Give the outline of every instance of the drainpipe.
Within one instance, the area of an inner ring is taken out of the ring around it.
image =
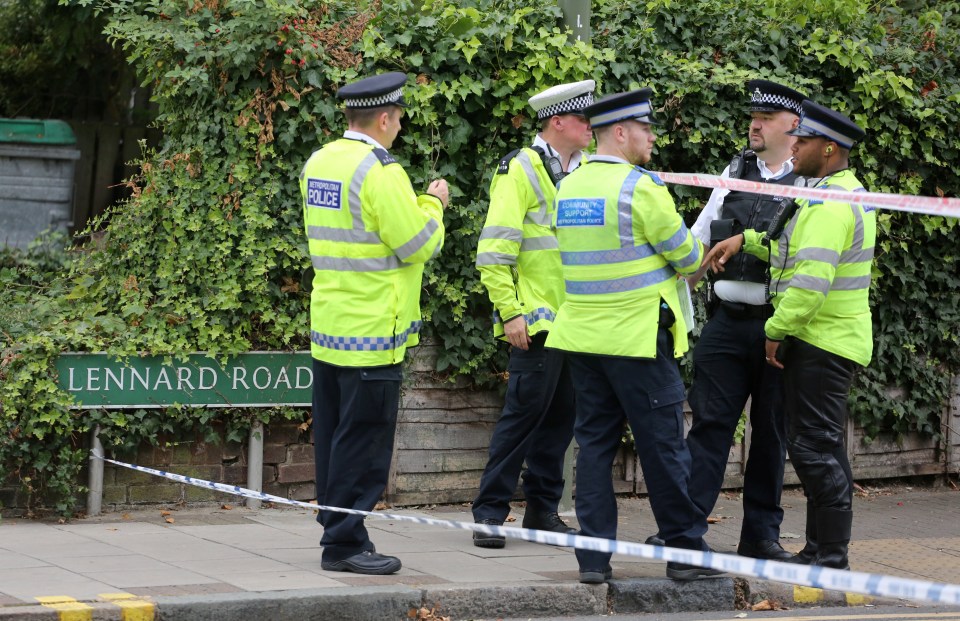
[[[89,458],[89,470],[87,504],[87,516],[100,516],[102,505],[104,462],[103,460],[94,456],[97,455],[103,456],[103,448],[99,438],[99,424],[92,430],[91,441],[91,454]]]
[[[250,430],[248,446],[248,469],[247,488],[254,491],[262,492],[263,450],[263,424],[257,420],[252,426]],[[245,506],[251,509],[261,509],[261,500],[254,498],[245,498]]]

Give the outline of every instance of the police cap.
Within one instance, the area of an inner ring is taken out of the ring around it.
[[[402,89],[407,80],[407,76],[400,72],[390,72],[362,79],[343,86],[337,91],[336,96],[343,101],[346,108],[355,109],[374,108],[389,105],[406,106],[403,98]]]
[[[625,120],[634,120],[649,124],[656,124],[652,117],[652,105],[650,99],[653,90],[647,87],[639,90],[605,96],[583,110],[594,128],[601,127]]]
[[[768,80],[756,79],[747,82],[747,88],[750,93],[750,102],[749,107],[750,111],[764,111],[771,112],[785,110],[800,116],[802,112],[802,102],[806,99],[806,95],[790,88]]]
[[[595,80],[584,80],[579,82],[562,84],[547,89],[529,98],[528,102],[536,113],[539,121],[555,115],[568,114],[582,114],[585,107],[593,103],[593,93],[595,86]]]
[[[785,133],[792,136],[805,137],[823,137],[836,143],[843,148],[849,149],[865,137],[865,131],[858,126],[846,116],[829,108],[808,100],[803,101],[803,112],[798,127]]]

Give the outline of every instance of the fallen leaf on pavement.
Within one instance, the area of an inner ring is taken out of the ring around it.
[[[723,518],[721,517],[713,516],[709,516],[706,520],[708,524],[714,524],[719,523],[721,522]]]
[[[387,504],[385,502],[381,501],[375,505],[374,510],[383,510],[387,508]]]
[[[505,521],[506,522],[510,523],[512,522],[516,522],[516,519],[518,519],[514,516],[508,516]]]
[[[772,611],[783,610],[785,609],[778,601],[774,600],[767,600],[765,599],[752,606],[752,611]]]
[[[221,507],[221,509],[226,510],[232,510],[233,508],[233,506],[228,504],[223,504]]]
[[[161,516],[167,516],[171,515],[171,512],[169,511],[161,510],[160,513]]]
[[[129,520],[131,519],[131,515],[127,513],[125,513],[120,517],[124,520]]]
[[[166,519],[165,517],[165,522],[170,523],[172,523],[171,524],[175,522],[175,519],[172,517],[167,517]]]

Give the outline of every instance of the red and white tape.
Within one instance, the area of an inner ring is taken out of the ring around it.
[[[778,196],[816,200],[845,202],[898,211],[956,218],[960,218],[960,199],[945,197],[929,197],[923,196],[829,189],[790,186],[722,177],[715,175],[684,173],[654,172],[660,179],[667,183],[699,187],[717,188]]]

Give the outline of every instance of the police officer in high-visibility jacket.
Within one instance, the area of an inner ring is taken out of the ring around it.
[[[584,150],[593,138],[582,109],[593,102],[594,80],[586,80],[554,86],[528,99],[542,127],[531,147],[515,150],[502,159],[492,179],[489,210],[479,240],[476,264],[494,307],[494,336],[510,343],[509,380],[503,409],[491,438],[488,458],[473,505],[474,519],[479,523],[502,525],[510,512],[510,505],[524,461],[523,488],[526,504],[522,527],[555,532],[574,532],[557,514],[563,487],[563,458],[573,436],[574,398],[569,369],[562,352],[545,350],[543,345],[564,295],[559,249],[551,225],[556,182],[580,165]],[[506,544],[504,536],[475,532],[472,541],[479,547],[501,548]]]
[[[557,193],[555,223],[561,255],[566,295],[545,346],[566,352],[573,374],[577,405],[575,435],[579,448],[576,479],[576,511],[583,535],[614,540],[617,530],[617,509],[610,469],[621,442],[624,419],[630,424],[659,531],[668,546],[705,551],[706,517],[687,494],[691,458],[684,440],[683,401],[686,394],[675,358],[687,351],[687,329],[680,306],[677,274],[692,275],[701,266],[704,245],[688,231],[666,187],[656,175],[638,167],[649,161],[655,140],[649,88],[606,97],[584,110],[597,137],[597,154],[563,180]],[[611,578],[610,553],[577,548],[581,583],[599,583]],[[674,579],[693,579],[719,573],[710,569],[670,562],[666,574]]]
[[[402,89],[407,76],[396,71],[363,79],[340,88],[336,96],[343,101],[349,130],[311,155],[300,176],[306,232],[314,272],[311,296],[311,333],[313,364],[313,427],[315,447],[317,500],[320,505],[372,511],[387,484],[398,411],[403,357],[407,348],[417,344],[422,323],[419,302],[424,263],[439,254],[445,232],[441,216],[449,195],[445,180],[431,182],[427,194],[417,196],[405,171],[387,151],[399,133],[404,104]],[[376,553],[361,516],[322,510],[317,517],[323,528],[322,569],[367,574],[389,574],[401,569],[400,559]]]
[[[806,545],[791,561],[840,569],[848,568],[847,550],[851,534],[853,481],[844,443],[848,393],[857,367],[868,365],[872,355],[872,324],[869,296],[876,232],[876,214],[872,208],[843,202],[799,199],[796,214],[786,221],[782,233],[773,225],[769,232],[749,230],[718,245],[707,255],[713,269],[723,271],[724,265],[740,248],[771,263],[771,293],[776,311],[765,325],[767,363],[783,369],[789,453],[812,510],[807,512]],[[787,133],[797,137],[793,149],[796,174],[823,178],[815,187],[859,192],[865,190],[849,166],[849,151],[866,133],[846,116],[806,99],[799,127]]]

